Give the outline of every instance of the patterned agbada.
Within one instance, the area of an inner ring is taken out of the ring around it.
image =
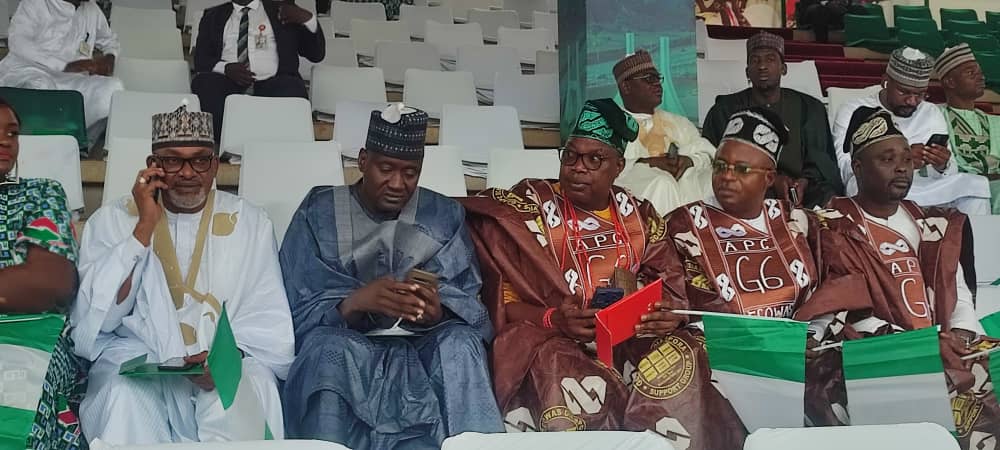
[[[71,223],[71,215],[66,205],[66,197],[62,188],[57,182],[43,179],[20,179],[19,182],[0,185],[0,270],[25,263],[29,246],[35,246],[65,258],[74,263],[77,261],[77,245]],[[72,342],[65,332],[53,351],[46,374],[34,424],[27,439],[26,449],[87,449],[87,442],[82,436],[75,410],[83,394],[82,376],[77,360],[72,354]]]
[[[945,105],[940,105],[948,126],[950,137],[950,147],[960,172],[982,175],[1000,175],[1000,116],[988,114],[978,109],[967,110],[955,108]],[[1000,180],[991,180],[989,184],[991,195],[991,209],[993,214],[1000,214]]]
[[[504,309],[511,301],[556,308],[567,298],[583,307],[589,304],[594,288],[612,285],[616,265],[644,282],[659,278],[663,281],[663,298],[676,308],[685,308],[683,276],[660,216],[648,202],[640,202],[616,186],[608,210],[592,212],[567,204],[555,180],[524,180],[510,190],[493,189],[464,200],[484,279],[483,297],[499,333],[494,343],[493,362],[496,394],[508,431],[603,430],[653,430],[673,441],[680,449],[740,449],[746,431],[728,402],[711,386],[703,339],[683,330],[662,338],[636,337],[616,347],[615,368],[607,367],[596,359],[592,349],[557,332],[528,322],[509,322]]]

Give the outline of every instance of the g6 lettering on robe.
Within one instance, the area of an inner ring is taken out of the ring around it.
[[[750,257],[744,255],[737,258],[735,270],[737,278],[737,282],[741,290],[747,292],[758,291],[763,293],[767,290],[779,289],[784,286],[783,281],[780,277],[769,276],[765,275],[765,269],[768,262],[773,256],[766,256],[761,263],[758,269],[759,279],[743,280],[741,266],[745,261],[749,261]]]

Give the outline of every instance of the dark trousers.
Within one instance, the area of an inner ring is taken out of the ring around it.
[[[240,86],[224,75],[213,72],[198,73],[192,81],[191,86],[192,92],[198,96],[202,111],[211,113],[213,117],[213,124],[216,144],[219,143],[223,121],[223,115],[226,98],[232,94],[244,94],[248,89]],[[256,81],[253,86],[253,95],[264,97],[295,97],[308,98],[304,81],[299,75],[284,75],[280,74],[268,79]]]

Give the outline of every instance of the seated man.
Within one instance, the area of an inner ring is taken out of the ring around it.
[[[625,145],[638,136],[638,124],[610,99],[588,100],[562,153],[559,180],[523,180],[509,191],[494,189],[465,201],[486,283],[483,295],[499,332],[493,348],[494,381],[498,401],[509,431],[618,430],[655,430],[680,447],[695,450],[740,448],[746,432],[729,403],[712,387],[702,339],[677,328],[685,318],[669,313],[668,308],[685,308],[683,270],[666,235],[663,220],[649,202],[639,201],[612,183],[624,167]],[[595,336],[595,294],[602,288],[634,289],[637,281],[647,283],[660,278],[663,283],[662,298],[635,329],[644,336],[621,343],[614,369],[595,359],[592,346]]]
[[[323,186],[312,188],[293,217],[281,249],[281,264],[294,320],[299,352],[284,389],[289,437],[330,440],[356,449],[439,448],[444,438],[464,432],[498,432],[504,430],[490,385],[485,344],[493,338],[493,330],[478,295],[482,284],[460,204],[432,191],[416,187],[422,167],[427,123],[427,113],[395,104],[384,111],[372,111],[367,141],[358,158],[363,179],[352,186]]]
[[[788,72],[784,59],[784,42],[782,37],[762,31],[747,40],[747,61],[746,76],[750,81],[752,87],[736,93],[717,97],[714,105],[706,117],[702,133],[714,146],[720,144],[731,115],[738,111],[755,106],[767,108],[779,116],[789,132],[789,139],[781,153],[774,184],[770,189],[769,197],[786,200],[797,206],[812,207],[825,204],[832,196],[842,194],[843,186],[836,164],[836,159],[825,107],[818,99],[797,91],[781,87],[781,78]]]
[[[211,117],[208,113],[187,112],[184,105],[174,112],[153,115],[152,154],[147,159],[147,168],[138,173],[131,195],[98,210],[88,221],[82,241],[80,261],[81,284],[71,317],[76,354],[90,362],[89,386],[81,408],[85,436],[117,445],[131,445],[199,441],[248,440],[238,425],[239,415],[225,411],[208,368],[198,377],[131,378],[118,375],[122,363],[145,354],[151,363],[183,356],[186,362],[204,365],[213,342],[217,322],[224,302],[236,342],[243,354],[242,371],[265,410],[267,425],[276,439],[283,436],[283,418],[275,377],[284,378],[294,355],[292,321],[283,289],[272,224],[264,212],[238,197],[212,189],[219,163],[212,141]]]
[[[686,118],[658,108],[662,100],[662,76],[653,63],[650,54],[642,49],[620,61],[614,67],[614,73],[625,110],[640,124],[638,140],[628,143],[625,154],[626,166],[618,180],[619,185],[632,191],[638,198],[649,200],[661,215],[668,213],[680,205],[705,198],[710,192],[710,168],[715,149],[712,144],[700,136],[697,128]]]
[[[851,155],[843,151],[851,118],[858,107],[884,108],[893,114],[893,120],[907,139],[914,154],[915,166],[919,173],[915,175],[907,198],[920,205],[926,206],[945,205],[955,207],[967,214],[990,214],[988,181],[982,176],[958,172],[958,168],[947,146],[930,143],[930,138],[937,134],[948,135],[948,127],[943,114],[934,104],[924,101],[934,62],[932,58],[915,49],[906,47],[895,50],[892,54],[883,81],[883,89],[872,95],[851,100],[843,104],[838,111],[833,128],[834,141],[841,174],[847,186],[847,195],[853,195],[858,192],[857,182],[854,178]]]
[[[80,92],[84,99],[86,125],[90,139],[97,139],[104,130],[102,122],[109,116],[113,92],[125,89],[120,80],[111,77],[114,71],[115,59],[120,49],[118,39],[98,5],[88,0],[35,0],[23,2],[12,15],[8,40],[9,53],[0,63],[0,86],[53,90],[74,90]]]
[[[975,107],[975,101],[983,95],[985,87],[985,80],[981,68],[968,44],[963,43],[955,47],[947,49],[938,59],[935,65],[935,73],[939,78],[946,97],[946,103],[939,106],[946,119],[950,136],[950,146],[953,150],[954,159],[960,172],[984,176],[989,180],[992,214],[1000,214],[1000,116],[985,113]]]
[[[982,442],[1000,437],[1000,409],[993,394],[985,360],[963,361],[958,357],[974,352],[984,332],[976,315],[972,294],[965,280],[959,257],[968,236],[962,236],[967,217],[953,209],[923,208],[905,199],[914,176],[912,152],[906,137],[893,122],[893,115],[886,110],[861,106],[855,111],[847,131],[852,171],[858,181],[858,194],[851,198],[835,198],[830,202],[831,211],[824,213],[830,231],[820,239],[825,257],[831,266],[852,266],[865,274],[865,280],[852,286],[853,292],[837,302],[808,305],[795,313],[798,320],[815,319],[825,312],[827,322],[841,324],[826,329],[824,339],[856,338],[935,326],[941,326],[942,356],[953,398],[957,434],[964,449],[984,449]],[[973,362],[981,366],[970,371]]]
[[[191,83],[192,93],[198,95],[202,110],[213,114],[216,144],[220,139],[226,97],[232,94],[250,94],[265,97],[308,97],[304,82],[299,73],[299,55],[316,64],[325,58],[325,39],[315,15],[291,2],[280,2],[272,0],[234,0],[205,10],[199,26],[198,36],[194,51],[194,70],[196,74]]]

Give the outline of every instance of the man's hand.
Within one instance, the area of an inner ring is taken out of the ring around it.
[[[418,322],[418,317],[422,318],[428,303],[415,295],[420,286],[412,283],[399,282],[390,277],[382,277],[357,290],[342,302],[340,306],[341,312],[344,316],[352,316],[358,313],[376,313],[391,317],[395,317],[414,322]]]
[[[939,336],[942,346],[947,348],[960,357],[973,353],[973,349],[968,344],[972,341],[968,339],[967,333],[972,333],[964,330],[953,329],[949,332],[940,332]],[[967,360],[962,362],[962,366],[967,369],[971,369],[973,360]]]
[[[74,73],[96,73],[97,69],[97,66],[94,60],[90,59],[83,59],[68,63],[65,68],[63,72]]]
[[[413,293],[416,297],[425,302],[425,305],[422,316],[417,317],[416,323],[425,326],[431,326],[437,324],[443,316],[443,312],[439,295],[437,290],[431,287],[417,284],[417,289]]]
[[[230,63],[225,65],[225,75],[241,87],[249,87],[254,81],[255,74],[249,70],[249,66],[242,63]]]
[[[293,24],[302,25],[309,21],[313,16],[311,12],[286,1],[281,3],[278,14],[279,21],[283,24]]]
[[[786,201],[794,207],[801,207],[803,201],[804,193],[808,185],[808,180],[803,178],[794,179],[784,174],[777,174],[774,182],[773,189],[780,198]],[[794,187],[798,197],[793,201],[790,191]]]
[[[675,158],[664,156],[639,159],[639,162],[644,163],[650,166],[670,173],[675,179],[679,180],[687,170],[693,166],[693,162],[689,156],[680,155]]]
[[[166,173],[153,162],[151,166],[139,172],[132,189],[133,199],[138,210],[139,220],[133,232],[133,236],[144,246],[150,246],[152,234],[159,220],[162,213],[157,197],[157,190],[169,188],[163,179]]]
[[[581,309],[576,305],[570,302],[564,302],[552,315],[552,324],[564,335],[572,339],[585,343],[593,341],[595,337],[596,317],[597,309]]]
[[[686,316],[676,314],[668,310],[667,302],[661,301],[654,304],[652,311],[642,316],[640,324],[636,325],[636,334],[650,334],[662,337],[671,333],[677,329],[686,320]]]
[[[939,173],[944,172],[946,168],[951,155],[950,151],[945,147],[937,145],[924,146],[924,161],[936,169]]]
[[[201,365],[204,371],[203,375],[191,376],[188,377],[190,381],[200,388],[206,391],[211,391],[215,389],[215,385],[214,380],[211,375],[209,367],[206,363],[208,354],[207,350],[195,355],[184,357],[185,362],[190,364],[192,363]]]
[[[110,76],[113,74],[115,65],[115,55],[107,54],[94,59],[94,70],[90,71],[93,74],[105,76]]]

